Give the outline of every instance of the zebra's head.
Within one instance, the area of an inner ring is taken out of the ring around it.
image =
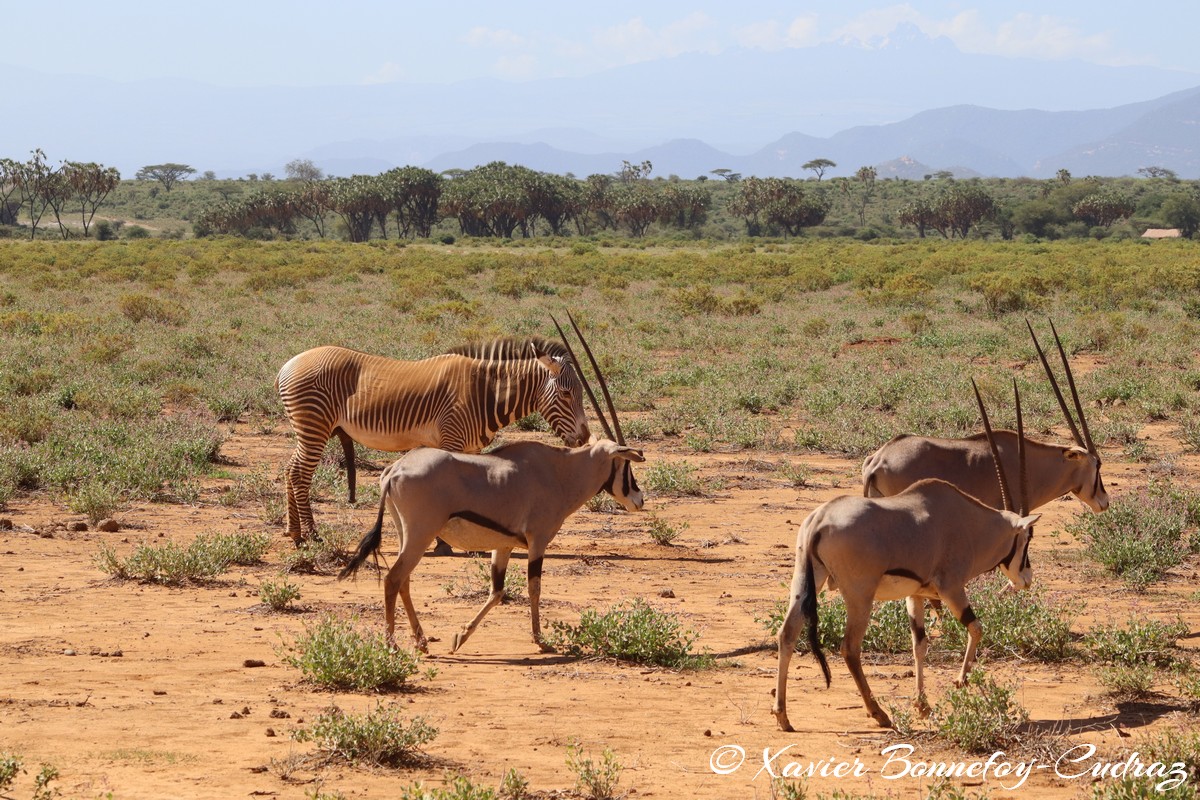
[[[570,356],[539,354],[538,361],[546,368],[547,377],[538,394],[536,409],[560,438],[569,446],[575,447],[587,443],[591,436],[583,404],[583,389],[578,370]]]

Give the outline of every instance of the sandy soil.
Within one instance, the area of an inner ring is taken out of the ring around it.
[[[637,596],[682,617],[721,662],[716,670],[688,673],[543,655],[530,640],[528,606],[518,601],[496,608],[460,654],[448,655],[450,636],[472,616],[479,601],[453,598],[442,587],[469,569],[467,556],[425,559],[414,577],[414,596],[432,642],[428,661],[438,674],[415,679],[410,691],[379,696],[315,691],[284,663],[278,648],[327,610],[358,614],[369,624],[382,626],[382,590],[371,575],[343,584],[328,575],[293,575],[302,592],[297,613],[268,613],[256,598],[260,581],[275,576],[288,543],[280,530],[265,566],[235,569],[215,584],[176,589],[111,580],[92,563],[102,541],[124,552],[140,540],[187,540],[198,533],[264,529],[256,507],[227,508],[215,501],[229,480],[209,480],[196,506],[144,504],[126,510],[117,533],[66,530],[75,517],[46,498],[21,498],[3,514],[15,527],[0,533],[0,748],[22,754],[33,773],[41,761],[55,764],[66,797],[162,798],[301,797],[320,791],[355,797],[395,796],[415,779],[437,784],[452,770],[494,787],[508,768],[517,767],[542,796],[568,795],[575,778],[566,765],[567,744],[577,741],[595,759],[608,746],[624,767],[620,788],[632,797],[749,798],[771,796],[763,749],[780,756],[772,764],[860,764],[861,777],[816,779],[815,788],[866,791],[897,797],[921,797],[930,782],[882,753],[888,746],[912,744],[911,761],[987,761],[942,747],[926,736],[907,740],[872,723],[841,660],[832,655],[833,688],[825,689],[811,657],[797,656],[791,670],[791,716],[798,733],[779,732],[770,711],[776,659],[759,618],[787,594],[795,526],[813,506],[837,494],[858,492],[858,461],[786,457],[811,469],[809,485],[796,489],[771,467],[785,458],[772,453],[687,455],[662,442],[647,446],[647,457],[690,461],[715,488],[700,498],[651,497],[646,508],[674,525],[688,525],[674,547],[651,544],[644,515],[579,512],[568,520],[547,559],[543,588],[543,619],[577,622],[579,610]],[[992,675],[1015,684],[1041,738],[1036,754],[1042,764],[1013,795],[1077,798],[1090,790],[1089,780],[1057,778],[1052,761],[1073,744],[1094,743],[1098,762],[1124,759],[1143,734],[1178,724],[1195,725],[1169,691],[1137,704],[1117,704],[1104,695],[1089,666],[992,662]],[[1075,628],[1082,633],[1097,619],[1122,621],[1132,612],[1166,618],[1182,615],[1193,634],[1182,644],[1194,648],[1200,630],[1195,565],[1139,597],[1085,565],[1069,535],[1049,536],[1084,507],[1072,498],[1047,505],[1033,553],[1036,580],[1088,603]],[[333,703],[360,712],[382,701],[424,716],[441,730],[419,765],[398,770],[321,765],[290,734]],[[236,427],[222,451],[233,472],[278,471],[291,448],[285,431]],[[869,664],[868,677],[885,706],[912,700],[911,658],[903,656]],[[1115,497],[1145,482],[1145,466],[1117,462],[1106,453],[1106,482]],[[370,527],[374,507],[350,508],[328,497],[315,508],[319,518]],[[927,680],[935,703],[957,671],[954,656],[934,663]],[[958,780],[1001,797],[1017,777]],[[1148,430],[1153,446],[1179,451],[1169,429]],[[1195,482],[1200,466],[1194,456],[1180,456],[1183,479]],[[741,768],[722,775],[712,769],[736,763],[737,747],[747,754]],[[384,549],[390,560],[397,544],[389,522]],[[32,794],[27,774],[14,796]],[[360,484],[372,484],[376,475],[360,469]],[[1002,756],[1013,764],[1035,752]]]

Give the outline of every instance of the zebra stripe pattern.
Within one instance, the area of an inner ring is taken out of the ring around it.
[[[288,508],[287,534],[297,542],[315,532],[310,500],[311,480],[329,439],[337,435],[346,450],[348,471],[353,499],[353,440],[371,448],[394,452],[425,446],[471,453],[484,449],[503,426],[536,411],[569,446],[579,446],[591,437],[582,403],[582,388],[577,368],[563,344],[539,337],[523,339],[505,338],[458,348],[449,353],[417,361],[396,360],[333,346],[317,347],[295,356],[282,367],[275,385],[298,441],[285,473]]]

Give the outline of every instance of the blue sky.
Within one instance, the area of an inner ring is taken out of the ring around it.
[[[51,6],[4,0],[0,10],[7,34],[0,62],[45,72],[90,75],[123,81],[159,77],[182,78],[225,86],[352,84],[391,82],[442,83],[484,77],[518,80],[590,74],[611,67],[692,52],[717,53],[735,47],[776,49],[847,40],[877,46],[900,22],[912,23],[928,34],[949,37],[962,51],[1034,58],[1075,59],[1110,65],[1146,65],[1200,74],[1200,5],[1186,0],[1150,0],[1135,4],[1090,0],[984,0],[894,3],[845,0],[806,3],[748,0],[741,2],[633,2],[614,0],[604,3],[397,2],[284,0],[207,0],[203,3],[59,0]],[[52,47],[44,33],[54,27]]]

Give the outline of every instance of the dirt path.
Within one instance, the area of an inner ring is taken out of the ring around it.
[[[355,797],[393,797],[416,778],[436,783],[451,770],[493,786],[514,766],[541,792],[572,789],[575,777],[566,767],[567,746],[577,740],[593,758],[610,747],[622,765],[621,787],[630,797],[693,798],[770,797],[769,778],[762,772],[764,747],[781,754],[773,764],[827,762],[865,775],[814,781],[822,792],[840,788],[917,798],[929,783],[882,753],[887,746],[913,744],[912,760],[987,761],[879,730],[866,715],[842,661],[832,657],[833,687],[825,690],[811,657],[796,657],[791,671],[793,735],[779,732],[769,711],[776,663],[760,619],[785,595],[796,523],[818,502],[857,489],[858,462],[759,454],[689,455],[651,443],[646,455],[691,463],[712,488],[704,498],[651,498],[647,508],[684,531],[674,547],[652,545],[643,515],[580,512],[569,519],[547,559],[543,588],[544,617],[575,622],[581,609],[636,596],[677,615],[701,633],[700,644],[720,657],[719,669],[690,673],[575,660],[538,652],[529,637],[528,606],[517,601],[495,609],[460,655],[448,656],[449,636],[472,615],[479,601],[452,598],[442,587],[471,570],[467,557],[425,559],[414,577],[414,598],[433,641],[427,663],[437,675],[415,679],[413,691],[381,696],[313,691],[283,661],[278,648],[325,611],[358,612],[368,624],[382,626],[381,587],[370,577],[343,584],[326,575],[292,575],[302,592],[299,613],[268,614],[258,601],[257,586],[275,575],[288,544],[280,535],[264,567],[236,569],[212,585],[175,589],[111,581],[92,563],[102,541],[124,551],[140,540],[188,540],[198,533],[269,529],[251,503],[231,508],[216,503],[229,480],[209,480],[197,506],[138,505],[121,514],[118,533],[70,532],[56,525],[73,517],[45,498],[19,499],[4,515],[15,527],[0,533],[0,750],[20,753],[34,772],[41,761],[57,765],[66,797],[164,798],[305,797],[319,790]],[[1072,744],[1095,743],[1105,759],[1127,754],[1139,735],[1188,719],[1169,694],[1118,707],[1103,695],[1088,665],[1054,665],[990,663],[993,676],[1019,684],[1018,698],[1037,727],[1060,734],[1043,745],[1045,763]],[[333,703],[361,712],[382,701],[424,716],[441,730],[418,767],[398,771],[317,766],[299,757],[312,751],[289,736]],[[1093,619],[1123,620],[1131,612],[1168,618],[1181,613],[1193,634],[1184,644],[1195,647],[1200,628],[1194,568],[1140,597],[1080,564],[1076,544],[1065,535],[1037,537],[1033,555],[1037,580],[1088,605],[1075,627],[1085,631]],[[241,426],[221,451],[235,472],[277,471],[290,449],[286,435]],[[911,659],[903,655],[867,667],[876,695],[900,707],[911,700]],[[1087,779],[1065,780],[1051,768],[1034,770],[1020,790],[1038,797],[1075,797],[1087,790]],[[1105,463],[1110,492],[1118,496],[1147,480],[1140,464]],[[316,506],[319,518],[369,528],[374,508],[351,509],[328,500]],[[1062,499],[1049,505],[1039,532],[1059,530],[1083,505]],[[927,678],[935,701],[947,689],[957,667],[942,659]],[[797,489],[772,466],[784,460],[810,469],[808,485]],[[999,796],[1019,778],[963,780]],[[1198,464],[1183,458],[1184,478],[1195,484]],[[713,772],[732,765],[742,750],[746,763],[728,775]],[[385,542],[390,559],[396,548],[390,525]],[[359,473],[364,487],[376,476]]]

